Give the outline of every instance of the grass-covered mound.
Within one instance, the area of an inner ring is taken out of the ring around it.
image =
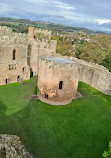
[[[22,142],[26,145],[27,148],[39,158],[101,158],[102,153],[107,149],[108,144],[111,139],[111,96],[106,96],[102,94],[96,90],[87,85],[83,83],[79,83],[79,90],[84,96],[83,98],[75,100],[71,104],[63,106],[56,106],[50,105],[43,103],[39,100],[30,100],[28,99],[30,95],[36,93],[36,78],[34,78],[24,84],[17,83],[4,86],[0,86],[0,133],[15,134],[21,137]]]

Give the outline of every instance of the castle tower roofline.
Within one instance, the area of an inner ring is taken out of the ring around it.
[[[43,59],[45,59],[45,60],[54,62],[54,64],[58,63],[63,64],[75,64],[77,62],[66,59],[58,57],[47,57]]]

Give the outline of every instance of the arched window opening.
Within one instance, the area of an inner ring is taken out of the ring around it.
[[[25,70],[25,67],[23,67],[22,71],[24,74]]]
[[[10,83],[10,79],[6,79],[5,82],[6,84]]]
[[[16,58],[16,50],[14,48],[13,53],[13,60],[17,59]]]
[[[62,89],[63,87],[63,81],[60,81],[59,84],[59,89]]]

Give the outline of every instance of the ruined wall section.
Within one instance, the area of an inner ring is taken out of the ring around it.
[[[63,105],[67,104],[72,101],[75,97],[78,85],[78,69],[77,64],[73,63],[54,63],[53,61],[49,61],[45,59],[40,59],[39,62],[39,66],[38,83],[38,91],[37,89],[39,99],[47,103],[57,105]],[[60,81],[63,81],[63,88],[61,89],[59,89],[59,85]]]
[[[34,35],[37,35],[37,33],[40,33],[44,35],[44,37],[48,37],[48,39],[52,39],[51,38],[52,31],[39,29],[36,28],[34,31]]]
[[[30,49],[28,51],[29,64],[30,68],[30,72],[32,75],[30,76],[34,76],[38,75],[38,64],[39,60],[40,48],[40,41],[36,41],[33,39],[29,39],[28,47],[30,47]]]
[[[40,43],[40,56],[46,56],[44,57],[51,56],[56,56],[56,52],[57,42],[56,40],[50,40],[50,42],[47,41],[49,40],[45,40],[43,39]]]
[[[49,35],[51,36],[52,32],[53,31],[39,29],[36,28],[34,31],[34,33],[42,33],[46,35],[46,36]]]
[[[5,26],[0,26],[0,36],[11,36],[12,34],[12,29]]]
[[[33,27],[29,27],[29,29],[28,34],[30,38],[33,38],[37,40],[39,39],[39,37],[40,33],[43,37],[42,38],[46,39],[51,40],[51,36],[52,32],[48,30],[44,30],[35,28]]]
[[[95,64],[90,62],[86,62],[82,60],[72,57],[63,57],[66,59],[72,60],[77,62],[78,64],[79,82],[80,81],[81,81],[88,84],[92,87],[107,95],[111,95],[111,74],[108,70],[108,69],[101,65]]]
[[[30,78],[30,74],[29,67],[27,64],[27,54],[28,40],[27,35],[23,34],[19,33],[21,34],[14,33],[11,37],[9,36],[0,36],[0,71],[0,85],[4,85],[2,84],[17,82],[19,80],[25,80]],[[13,53],[15,51],[14,59],[13,58]]]

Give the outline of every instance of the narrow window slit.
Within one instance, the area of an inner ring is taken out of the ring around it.
[[[63,81],[60,81],[59,84],[59,89],[62,89],[63,87]]]

